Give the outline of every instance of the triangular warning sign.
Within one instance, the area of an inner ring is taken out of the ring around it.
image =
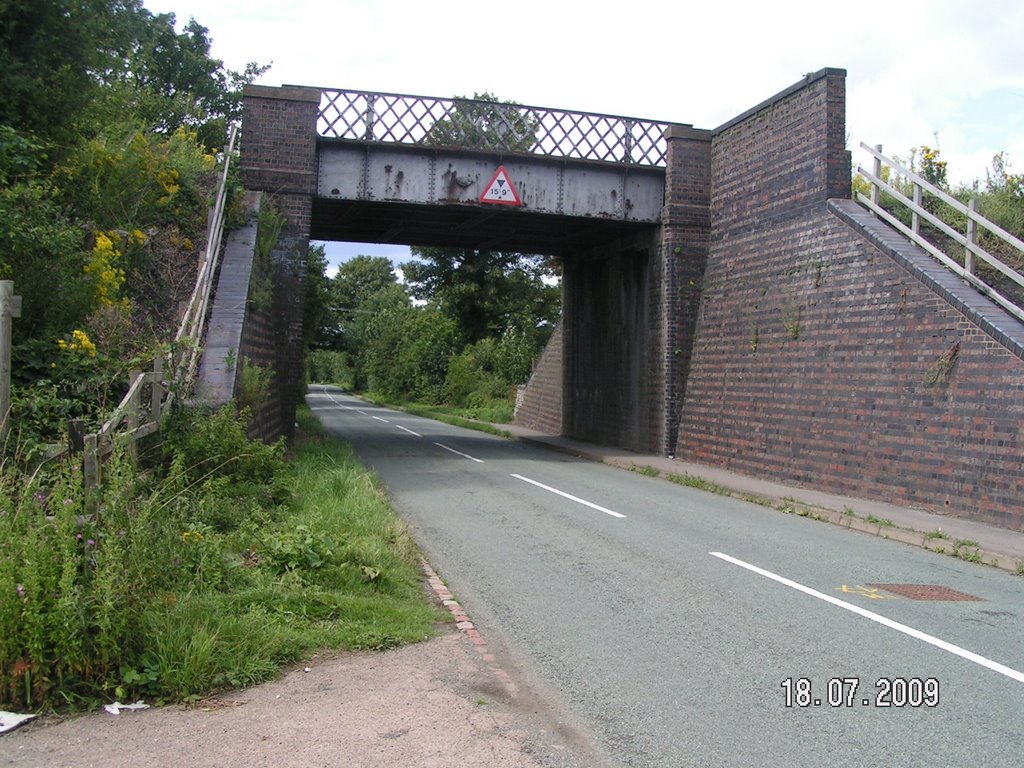
[[[480,203],[491,203],[522,206],[522,202],[515,187],[512,183],[507,171],[504,166],[499,166],[494,176],[488,184],[479,199]]]

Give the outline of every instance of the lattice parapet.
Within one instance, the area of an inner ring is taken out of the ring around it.
[[[448,99],[358,91],[323,89],[318,119],[318,132],[321,136],[355,140],[531,154],[555,157],[649,166],[664,166],[666,162],[665,131],[669,124],[634,118],[576,112],[470,99]]]

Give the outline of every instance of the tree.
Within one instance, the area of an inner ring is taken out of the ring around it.
[[[408,303],[408,297],[398,286],[391,262],[387,258],[359,255],[341,264],[335,277],[330,280],[328,287],[327,304],[315,343],[320,347],[345,351],[354,356],[358,354],[359,338],[365,319],[367,301],[377,293],[393,288],[398,289],[401,295],[393,294],[396,303]]]
[[[448,116],[434,123],[423,141],[430,146],[454,146],[493,151],[529,152],[536,142],[535,135],[538,124],[536,119],[513,101],[500,102],[496,96],[487,92],[474,94],[472,101],[456,95],[454,107]]]
[[[560,314],[560,289],[544,280],[556,273],[547,257],[502,251],[491,251],[467,248],[414,247],[411,252],[421,260],[403,264],[402,269],[413,296],[432,303],[455,321],[462,334],[470,344],[486,337],[499,338],[512,329],[521,330],[541,345],[550,331],[544,328],[554,325]]]
[[[251,62],[242,73],[224,70],[222,61],[210,57],[208,30],[191,19],[180,34],[174,30],[174,14],[152,15],[139,0],[2,0],[0,10],[0,123],[40,138],[57,147],[73,145],[81,134],[92,135],[102,126],[131,117],[150,129],[169,134],[182,125],[199,131],[206,146],[222,146],[225,122],[239,118],[241,87],[267,69]]]

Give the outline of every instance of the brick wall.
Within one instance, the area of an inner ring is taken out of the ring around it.
[[[682,404],[691,361],[710,237],[711,159],[712,136],[710,131],[684,126],[673,126],[666,132],[667,158],[661,244],[658,255],[654,318],[649,341],[657,351],[650,357],[656,368],[651,372],[652,400],[657,405],[651,412],[657,419],[650,424],[649,449],[665,454],[674,453]]]
[[[562,349],[562,327],[560,323],[554,331],[524,391],[522,401],[516,413],[515,423],[531,428],[546,434],[559,435],[562,431],[562,368],[563,364]]]
[[[684,399],[677,448],[678,456],[783,481],[969,517],[1024,531],[1024,446],[1019,429],[1024,417],[1024,362],[927,282],[912,265],[899,261],[829,209],[828,197],[849,197],[849,159],[843,147],[843,72],[825,69],[717,130],[712,146],[713,192],[711,242],[691,366]]]
[[[270,306],[247,311],[240,358],[245,354],[255,362],[272,367],[274,372],[271,396],[259,414],[254,414],[253,431],[265,439],[294,435],[295,411],[305,392],[303,368],[302,327],[312,202],[316,187],[316,123],[320,92],[311,88],[248,86],[244,89],[242,175],[245,188],[266,193],[263,203],[285,216],[286,225],[270,255],[269,271],[274,286]]]

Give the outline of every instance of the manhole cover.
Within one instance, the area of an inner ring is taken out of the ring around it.
[[[875,583],[868,586],[884,590],[913,600],[952,601],[985,601],[985,599],[938,585],[916,584],[881,584]]]

